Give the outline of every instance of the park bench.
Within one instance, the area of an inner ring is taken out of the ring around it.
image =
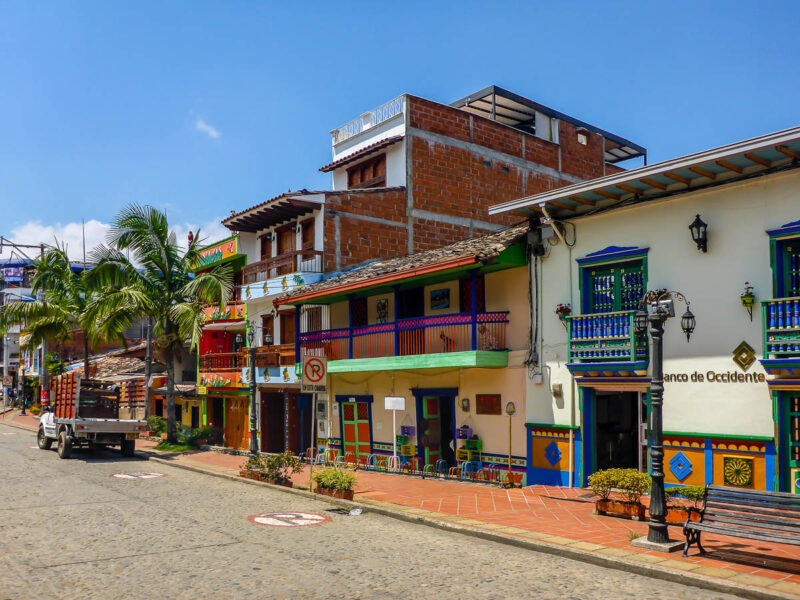
[[[702,510],[691,506],[684,528],[686,539],[683,555],[685,558],[691,545],[696,543],[700,553],[705,553],[700,538],[702,532],[716,533],[728,536],[794,545],[800,545],[800,495],[709,485],[705,491]],[[699,520],[692,521],[692,512],[699,513]]]

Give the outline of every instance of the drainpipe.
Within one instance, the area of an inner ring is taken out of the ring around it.
[[[570,374],[571,383],[570,388],[571,392],[570,405],[569,453],[569,474],[568,489],[573,487],[575,465],[574,446],[574,429],[576,417],[575,412],[575,404],[577,393],[577,388],[574,376]],[[553,229],[557,236],[567,249],[568,255],[569,291],[570,306],[574,306],[573,295],[572,249],[567,243],[563,235],[558,227],[554,225]],[[548,213],[546,204],[541,204],[542,213],[549,221],[553,222],[552,216]]]

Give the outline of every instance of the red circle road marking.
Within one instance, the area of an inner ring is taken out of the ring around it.
[[[305,372],[307,380],[311,383],[319,383],[323,378],[325,369],[323,363],[319,359],[313,358],[306,361]]]
[[[278,527],[299,527],[320,525],[333,521],[330,517],[316,513],[298,512],[281,512],[279,513],[264,513],[250,516],[248,518],[252,523],[262,525]]]
[[[149,479],[164,478],[168,476],[162,473],[140,472],[133,472],[129,473],[112,473],[110,477],[122,479]]]

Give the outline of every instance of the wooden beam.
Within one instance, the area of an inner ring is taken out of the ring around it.
[[[747,160],[760,165],[767,167],[771,167],[771,162],[757,155],[750,153],[745,153],[744,155]]]
[[[667,189],[667,186],[648,178],[645,178],[640,180],[641,182],[661,190],[664,191]]]
[[[589,206],[595,206],[596,202],[592,200],[585,199],[578,196],[571,196],[567,198],[577,203]]]
[[[614,200],[619,200],[620,196],[614,194],[603,190],[595,190],[594,193],[604,197],[607,198]]]
[[[722,167],[730,170],[735,172],[739,174],[743,173],[743,168],[733,164],[728,161],[722,160],[716,160],[716,164]]]
[[[640,194],[644,191],[633,187],[626,184],[618,184],[614,186],[616,187],[630,193],[635,194]]]
[[[710,179],[716,179],[716,174],[710,171],[700,167],[696,167],[692,166],[693,167],[688,167],[689,170],[697,174]]]
[[[663,175],[673,180],[681,183],[688,186],[691,184],[691,180],[675,173],[669,172],[665,172]]]
[[[575,211],[575,207],[573,206],[560,201],[549,201],[548,204],[554,206],[567,210],[571,211]]]
[[[796,159],[800,159],[800,153],[796,152],[785,146],[780,145],[775,147],[775,150],[785,155]]]

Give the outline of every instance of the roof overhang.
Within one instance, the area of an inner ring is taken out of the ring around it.
[[[553,118],[559,119],[603,136],[606,140],[604,157],[606,162],[613,163],[646,155],[647,152],[645,148],[631,141],[594,126],[497,86],[492,85],[450,104],[451,106],[498,122],[531,133],[535,130],[535,117],[538,112]]]
[[[657,199],[798,167],[800,159],[800,126],[682,157],[560,188],[489,207],[489,215],[512,213],[531,217],[546,212],[548,216],[567,219],[649,200]]]
[[[398,142],[404,138],[401,134],[396,136],[392,136],[374,143],[355,151],[348,155],[338,159],[324,166],[319,168],[319,172],[329,172],[343,166],[348,165],[367,158],[375,153],[380,151]]]
[[[222,221],[223,225],[232,231],[255,232],[310,213],[322,207],[324,203],[324,196],[302,190],[296,193],[288,193],[277,196],[255,206],[234,214]]]

